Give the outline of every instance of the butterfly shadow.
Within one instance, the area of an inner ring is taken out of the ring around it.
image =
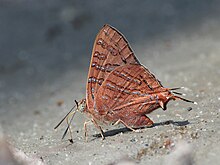
[[[168,120],[163,122],[154,123],[152,126],[148,127],[147,128],[151,128],[159,126],[170,125],[181,126],[185,126],[191,123],[187,120],[181,121],[179,121]],[[132,131],[133,130],[128,129],[130,128],[122,127],[124,128],[120,128],[112,130],[111,130],[104,132],[104,136],[106,137],[110,136],[114,136],[121,133],[124,133]],[[93,135],[93,137],[100,138],[102,137],[101,134],[97,134]],[[145,128],[147,127],[143,127],[141,128],[138,129],[147,129]]]

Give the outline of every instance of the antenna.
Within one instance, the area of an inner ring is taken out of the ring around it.
[[[65,116],[54,128],[55,129],[56,129],[62,124],[65,119],[69,116],[76,106],[76,105],[71,108],[71,109]],[[78,107],[78,106],[77,105],[77,107]],[[75,112],[75,111],[74,110],[74,112]]]

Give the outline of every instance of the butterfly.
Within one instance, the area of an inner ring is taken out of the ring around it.
[[[148,127],[154,124],[152,120],[145,115],[159,108],[166,110],[167,103],[171,100],[182,100],[188,102],[197,103],[175,95],[177,94],[181,95],[181,93],[174,91],[181,88],[167,88],[163,87],[160,81],[145,67],[139,62],[129,44],[123,35],[118,30],[111,26],[106,24],[99,32],[96,37],[93,47],[92,55],[89,70],[86,88],[86,98],[78,102],[76,100],[76,109],[74,106],[67,115],[60,122],[55,128],[56,129],[66,118],[68,126],[64,132],[63,139],[69,129],[70,125],[76,112],[79,111],[86,114],[100,131],[103,140],[105,138],[104,133],[100,125],[103,124],[111,124],[115,125],[121,123],[126,127],[133,131],[139,131],[135,128]],[[88,122],[85,122],[84,126],[85,132],[85,136],[87,139],[87,126]]]

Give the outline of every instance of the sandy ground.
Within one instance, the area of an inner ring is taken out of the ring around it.
[[[0,7],[0,152],[0,164],[5,164],[11,162],[15,164],[74,164],[105,165],[119,162],[123,160],[128,164],[171,164],[196,164],[200,165],[211,164],[217,164],[220,160],[220,121],[219,117],[220,111],[220,33],[219,29],[220,25],[220,2],[216,0],[208,1],[201,0],[189,1],[162,0],[154,1],[103,1],[37,0],[33,1],[27,0],[0,0]],[[151,128],[144,128],[140,134],[126,130],[123,126],[104,127],[107,137],[102,141],[93,125],[89,126],[89,140],[85,143],[83,125],[86,118],[81,114],[77,114],[72,124],[73,145],[68,141],[69,133],[64,141],[60,139],[66,127],[65,123],[59,127],[55,132],[53,128],[74,104],[73,99],[78,100],[85,97],[85,86],[93,42],[98,30],[106,23],[110,24],[118,29],[126,36],[140,61],[144,65],[152,71],[165,87],[187,87],[181,91],[187,94],[186,98],[196,101],[198,105],[178,101],[169,103],[167,112],[159,109],[149,115],[156,124]]]

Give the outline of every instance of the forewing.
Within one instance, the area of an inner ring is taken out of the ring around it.
[[[121,33],[114,28],[108,25],[104,25],[104,26],[100,31],[97,36],[94,43],[92,54],[88,76],[87,89],[87,104],[89,109],[93,108],[97,92],[102,84],[108,76],[115,68],[128,64],[139,64],[139,63],[128,43]]]
[[[112,71],[105,80],[100,88],[99,88],[95,102],[96,104],[96,108],[100,114],[104,114],[110,111],[118,110],[117,106],[125,108],[131,106],[134,111],[138,109],[143,109],[148,107],[149,109],[149,104],[146,103],[146,97],[150,96],[152,93],[156,93],[157,91],[164,90],[159,80],[156,79],[154,75],[147,70],[144,66],[140,65],[126,64],[128,65],[121,66]]]

